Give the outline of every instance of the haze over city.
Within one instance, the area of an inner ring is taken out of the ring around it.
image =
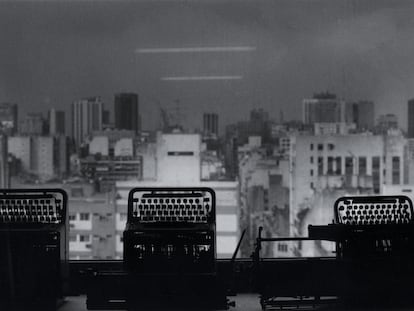
[[[159,124],[159,106],[171,108],[179,101],[182,113],[182,121],[188,128],[201,128],[201,111],[213,111],[220,114],[220,127],[247,117],[252,108],[265,108],[275,120],[283,110],[285,119],[301,119],[302,99],[309,97],[315,92],[327,90],[346,100],[370,100],[374,102],[376,115],[391,112],[397,114],[401,127],[406,127],[406,103],[414,94],[413,27],[414,4],[410,1],[224,1],[62,1],[0,2],[0,101],[18,103],[21,117],[27,112],[45,111],[51,107],[68,111],[72,102],[84,97],[101,96],[107,108],[112,109],[114,93],[126,91],[138,93],[144,129],[155,129]]]

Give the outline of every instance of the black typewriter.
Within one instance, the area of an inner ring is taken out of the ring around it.
[[[67,240],[67,197],[66,192],[60,189],[1,189],[0,194],[0,304],[6,310],[26,308],[44,310],[54,310],[63,295],[63,288],[66,277],[68,252]]]
[[[218,275],[216,256],[216,229],[215,192],[209,188],[136,188],[129,191],[127,224],[123,235],[124,251],[123,257],[124,269],[120,271],[92,271],[89,275],[89,286],[87,303],[88,309],[111,309],[115,308],[130,309],[142,308],[195,309],[227,309],[229,305],[226,287]]]
[[[414,289],[411,285],[414,274],[414,214],[412,201],[407,196],[355,196],[338,198],[333,208],[335,217],[332,224],[319,226],[309,225],[309,237],[288,237],[274,238],[262,237],[262,229],[260,229],[253,255],[255,286],[260,295],[260,302],[263,309],[282,308],[306,308],[324,305],[348,305],[383,306],[390,305],[395,306],[399,304],[410,305],[414,303]],[[289,242],[300,244],[311,242],[332,241],[335,245],[334,257],[262,258],[260,252],[263,242]]]
[[[129,273],[130,286],[127,295],[129,304],[140,305],[146,302],[152,305],[160,301],[168,306],[175,305],[182,307],[198,307],[202,306],[218,308],[227,308],[226,293],[219,283],[217,277],[216,261],[215,222],[215,194],[213,190],[205,188],[137,188],[129,192],[127,225],[124,234],[124,260],[125,266]]]
[[[354,197],[343,197],[337,200],[334,207],[335,218],[334,223],[326,226],[309,226],[309,238],[336,241],[336,256],[341,274],[338,280],[343,285],[340,294],[347,302],[355,301],[355,297],[370,304],[377,303],[383,305],[389,303],[413,303],[414,291],[411,283],[414,276],[414,214],[412,201],[407,196],[356,196]]]

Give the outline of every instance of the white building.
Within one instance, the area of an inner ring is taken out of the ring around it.
[[[157,171],[157,180],[161,182],[178,186],[181,184],[190,184],[199,182],[201,178],[201,162],[200,158],[201,146],[201,136],[198,134],[184,134],[180,133],[174,134],[163,134],[159,131],[157,138],[157,149],[156,153]]]
[[[103,156],[108,156],[109,154],[109,141],[108,137],[104,136],[94,136],[90,142],[89,145],[89,153],[90,155],[94,155],[99,154]]]
[[[333,219],[333,204],[336,198],[349,193],[358,194],[376,193],[380,194],[384,185],[401,185],[404,181],[404,166],[406,139],[402,136],[385,136],[361,135],[302,135],[292,136],[291,143],[290,162],[291,180],[290,217],[291,235],[307,235],[307,224],[328,224]]]
[[[21,161],[22,166],[21,168],[23,172],[36,174],[40,180],[46,180],[57,176],[58,175],[66,173],[67,167],[67,141],[65,136],[13,136],[8,138],[8,152]]]
[[[13,155],[18,159],[21,161],[22,169],[26,171],[29,171],[31,167],[31,138],[28,136],[12,136],[8,137],[8,152]]]
[[[131,138],[121,138],[115,143],[114,148],[114,153],[115,157],[121,156],[122,157],[132,157],[134,154],[134,150],[133,139]]]
[[[32,138],[32,147],[31,158],[32,162],[31,167],[31,171],[35,173],[42,180],[46,180],[55,177],[55,163],[57,163],[55,150],[56,146],[54,137],[50,136],[37,136]]]

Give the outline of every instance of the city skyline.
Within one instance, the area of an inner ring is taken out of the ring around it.
[[[402,127],[406,128],[406,102],[413,97],[413,63],[410,56],[414,50],[410,37],[414,25],[410,18],[414,8],[409,1],[388,2],[368,1],[363,3],[352,1],[337,2],[317,1],[310,3],[295,1],[208,1],[114,2],[64,2],[60,3],[44,2],[0,3],[2,53],[0,57],[0,102],[17,102],[22,113],[44,111],[52,107],[68,112],[72,102],[84,97],[101,96],[105,105],[112,110],[113,94],[126,91],[139,94],[143,119],[143,129],[154,129],[159,123],[159,105],[171,109],[179,99],[185,114],[182,121],[190,128],[201,127],[202,112],[210,111],[220,114],[220,127],[247,117],[250,109],[263,108],[275,119],[282,110],[286,119],[300,119],[301,99],[309,97],[316,91],[328,90],[349,101],[366,100],[374,101],[377,115],[392,112],[396,113]],[[165,81],[164,77],[187,77]],[[241,78],[226,81],[225,76]],[[190,118],[199,111],[199,118]],[[232,113],[236,105],[239,114]],[[193,77],[207,78],[199,80]]]

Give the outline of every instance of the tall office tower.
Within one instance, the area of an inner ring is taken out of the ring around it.
[[[355,124],[359,130],[368,130],[373,129],[375,125],[374,110],[374,103],[371,101],[359,101],[357,102],[350,102],[346,103],[345,114],[346,122],[349,123],[355,123]]]
[[[65,112],[63,111],[59,111],[54,108],[53,108],[49,110],[48,114],[49,130],[49,134],[52,135],[60,135],[60,134],[64,135],[65,133]]]
[[[312,99],[303,99],[303,121],[305,124],[326,123],[339,123],[345,121],[345,104],[343,100],[338,99],[335,94],[327,93],[319,93],[314,95]]]
[[[2,134],[11,135],[16,133],[17,131],[18,123],[17,125],[18,119],[18,108],[17,104],[7,103],[1,103],[0,106],[0,131]]]
[[[103,111],[103,118],[102,116],[103,120],[103,124],[109,124],[110,122],[110,111],[105,109]]]
[[[414,138],[414,99],[410,99],[408,102],[408,123],[407,125],[408,129],[407,134],[408,138]]]
[[[72,103],[72,128],[73,136],[75,143],[77,149],[80,145],[88,135],[92,134],[92,131],[98,131],[102,130],[103,103],[100,97],[92,97],[79,100]]]
[[[119,93],[115,95],[114,109],[115,117],[115,128],[118,129],[135,130],[133,131],[138,132],[140,128],[139,120],[139,116],[138,95],[134,93]]]
[[[217,137],[218,137],[218,114],[216,113],[204,113],[203,116],[203,131],[204,135],[211,135]]]
[[[250,119],[247,125],[248,127],[248,131],[249,135],[255,135],[262,136],[263,141],[267,140],[266,136],[269,123],[269,113],[260,107],[259,109],[254,109],[250,111]]]
[[[0,188],[5,189],[3,188],[8,188],[10,185],[10,178],[8,160],[8,141],[7,136],[1,135],[0,136]]]
[[[27,135],[45,135],[47,131],[46,128],[46,123],[43,117],[42,113],[28,113],[24,118],[24,120],[20,123],[19,132],[20,134]]]

